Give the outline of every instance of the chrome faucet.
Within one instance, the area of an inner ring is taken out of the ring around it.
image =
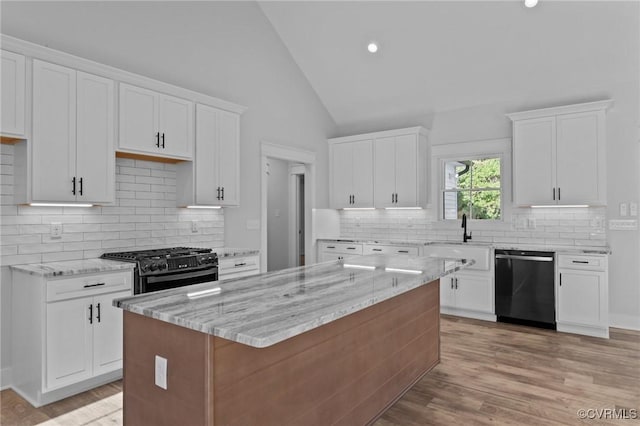
[[[465,242],[466,244],[467,241],[472,239],[472,234],[471,230],[467,236],[467,218],[466,214],[463,214],[462,217],[462,223],[461,227],[464,229],[463,234],[463,242]]]

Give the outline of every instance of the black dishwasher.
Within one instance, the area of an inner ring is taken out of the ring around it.
[[[541,251],[503,250],[495,250],[495,305],[497,320],[503,322],[508,322],[545,328],[556,329],[555,315],[554,278],[554,253]]]

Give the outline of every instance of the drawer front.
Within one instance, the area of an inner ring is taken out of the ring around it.
[[[419,251],[418,247],[404,246],[385,245],[373,244],[365,244],[363,247],[363,255],[374,254],[385,254],[414,255],[418,255]]]
[[[327,253],[335,253],[357,255],[363,255],[363,248],[362,244],[352,243],[328,243],[324,242],[319,244],[319,251]]]
[[[86,274],[67,278],[53,279],[47,281],[47,302],[83,297],[91,296],[118,291],[132,290],[132,271],[120,271],[111,273]]]
[[[587,270],[592,270],[605,271],[607,267],[607,257],[603,255],[602,256],[586,255],[567,255],[559,254],[558,259],[559,267],[564,268]]]
[[[250,256],[246,257],[236,257],[228,259],[219,260],[219,275],[220,277],[224,276],[228,274],[234,274],[242,272],[246,272],[257,271],[254,273],[259,273],[259,258],[256,256]]]

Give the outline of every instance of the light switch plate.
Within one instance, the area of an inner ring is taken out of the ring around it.
[[[629,215],[633,217],[638,216],[638,204],[634,202],[630,202],[629,205]]]
[[[198,221],[194,220],[192,220],[191,223],[191,230],[194,234],[195,233],[199,232],[199,226]]]
[[[155,385],[163,389],[167,390],[167,363],[168,365],[167,359],[156,355],[155,358]]]

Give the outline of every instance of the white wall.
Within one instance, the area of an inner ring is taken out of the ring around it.
[[[268,158],[269,170],[267,190],[267,260],[267,270],[272,271],[282,269],[289,267],[289,163],[286,161],[272,158]]]
[[[260,220],[260,142],[264,140],[284,145],[295,146],[316,152],[317,182],[328,182],[327,148],[326,138],[332,135],[335,124],[263,14],[254,2],[73,2],[3,2],[0,26],[3,33],[9,35],[246,106],[249,110],[241,117],[240,156],[240,208],[224,209],[224,240],[227,246],[260,248],[260,230],[247,230],[247,220]],[[2,273],[2,369],[9,367],[8,351],[9,303],[7,292],[10,285],[9,274]],[[318,207],[328,206],[327,185],[320,184],[316,190]],[[29,261],[50,260],[51,254],[37,256]],[[2,257],[16,255],[7,248]],[[97,252],[105,247],[92,247],[85,250]]]

